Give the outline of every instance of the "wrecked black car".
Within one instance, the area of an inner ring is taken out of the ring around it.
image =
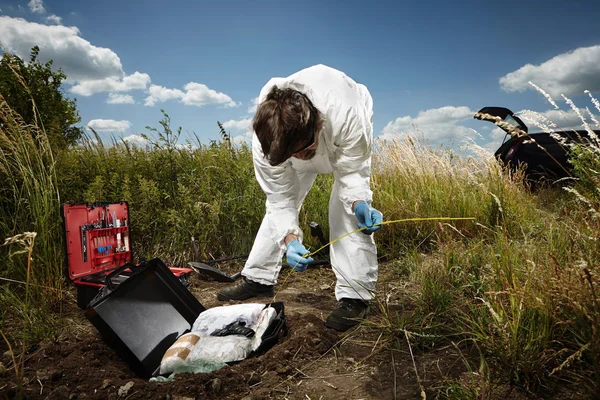
[[[501,107],[484,107],[474,115],[475,119],[490,121],[494,123],[505,131],[506,135],[502,144],[494,154],[497,159],[513,171],[523,167],[527,180],[533,189],[537,188],[541,183],[552,184],[563,178],[572,177],[573,165],[568,161],[570,149],[568,145],[573,143],[586,144],[590,141],[589,133],[585,130],[566,130],[562,131],[529,133],[527,125],[509,109]],[[593,131],[600,137],[600,130]]]

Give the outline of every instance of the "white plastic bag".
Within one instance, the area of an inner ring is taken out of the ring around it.
[[[240,335],[218,336],[209,336],[215,329],[221,329],[230,323],[240,319],[231,319],[230,317],[241,318],[239,312],[244,308],[240,308],[229,314],[229,318],[219,318],[218,322],[211,317],[204,320],[207,325],[199,324],[200,331],[194,333],[208,332],[208,336],[202,336],[199,342],[192,350],[188,356],[186,362],[201,360],[220,362],[230,362],[239,361],[245,359],[250,353],[258,348],[262,342],[262,336],[277,314],[276,310],[272,307],[265,308],[263,303],[260,311],[255,317],[253,316],[251,323],[248,327],[255,331],[254,336],[250,338]],[[254,316],[254,308],[248,307],[244,311],[252,311]]]
[[[245,323],[245,326],[256,331],[255,328],[262,310],[267,306],[263,304],[247,303],[249,304],[241,304],[226,306],[221,306],[208,309],[201,313],[193,324],[192,331],[202,337],[209,337],[211,333],[224,328],[228,325],[237,321]]]

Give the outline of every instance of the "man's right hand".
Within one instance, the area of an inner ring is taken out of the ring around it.
[[[288,265],[297,272],[303,272],[314,259],[309,257],[305,258],[303,256],[311,253],[297,240],[293,240],[287,245],[286,260]]]

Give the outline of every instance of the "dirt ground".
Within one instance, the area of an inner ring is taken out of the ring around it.
[[[422,399],[421,386],[427,399],[436,398],[437,389],[446,379],[464,376],[465,370],[462,356],[452,345],[412,355],[407,342],[399,340],[394,347],[385,344],[379,330],[361,326],[342,334],[327,328],[323,322],[337,304],[334,293],[335,281],[333,272],[327,267],[314,267],[301,274],[291,274],[284,287],[277,286],[276,300],[284,302],[287,319],[287,334],[265,354],[207,374],[179,374],[172,382],[158,383],[138,378],[118,356],[112,348],[108,347],[74,302],[68,312],[71,322],[57,341],[41,343],[31,347],[26,357],[23,393],[27,399],[240,399],[244,400],[273,399],[356,399]],[[410,289],[396,278],[382,264],[378,286],[391,310],[399,310],[410,302]],[[203,280],[193,273],[189,290],[208,308],[223,305],[215,296],[216,290],[229,284]],[[0,398],[15,398],[17,393],[15,373],[5,347],[0,346],[2,361],[8,370],[0,380]],[[513,390],[508,389],[498,393],[497,398],[510,399],[524,398]],[[242,268],[239,263],[220,266],[225,272],[233,273]],[[368,318],[376,323],[380,318],[380,313],[375,308]],[[280,282],[287,276],[287,270],[281,273]]]

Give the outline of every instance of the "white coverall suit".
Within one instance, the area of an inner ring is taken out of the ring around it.
[[[323,65],[317,65],[300,71],[286,78],[272,78],[262,89],[259,96],[259,105],[275,84],[279,89],[290,88],[304,93],[324,117],[324,125],[318,136],[318,145],[314,159],[302,160],[292,157],[279,166],[271,166],[264,157],[259,140],[254,133],[252,146],[255,175],[267,198],[265,215],[242,273],[249,280],[268,285],[275,285],[282,265],[282,259],[286,251],[284,240],[288,234],[296,234],[302,244],[303,233],[299,226],[299,210],[318,173],[333,173],[335,180],[330,197],[329,206],[330,241],[357,229],[357,219],[352,210],[352,203],[357,200],[364,200],[371,206],[372,196],[370,180],[373,133],[372,121],[373,111],[372,97],[365,86],[357,83],[340,71]],[[372,300],[378,274],[377,251],[373,236],[357,232],[331,244],[330,258],[337,280],[335,294],[338,301],[344,298]]]

